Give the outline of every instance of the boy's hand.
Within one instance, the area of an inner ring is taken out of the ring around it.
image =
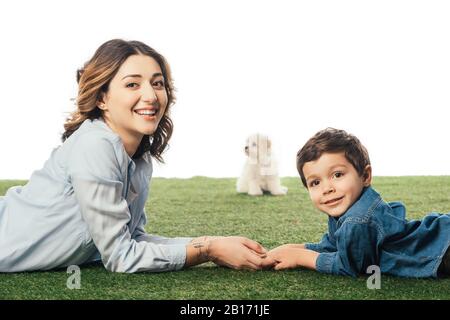
[[[309,269],[316,270],[316,261],[319,253],[311,250],[305,249],[304,244],[287,244],[275,248],[271,250],[267,253],[268,256],[277,262],[274,268],[276,270],[293,269],[291,268],[305,267]]]
[[[299,257],[302,253],[302,245],[294,244],[286,244],[273,249],[268,252],[268,257],[276,261],[276,265],[274,267],[275,270],[293,269],[299,267]]]

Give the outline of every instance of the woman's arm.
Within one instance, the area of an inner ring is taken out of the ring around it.
[[[188,238],[184,237],[170,238],[154,235],[147,234],[145,231],[145,225],[147,220],[144,211],[142,211],[140,221],[138,225],[133,233],[132,238],[138,241],[144,241],[159,244],[182,244],[186,245],[186,260],[184,266],[188,267],[200,264],[205,262],[212,261],[220,265],[228,266],[232,268],[241,268],[260,269],[261,260],[265,255],[265,249],[255,242],[245,238],[239,237],[204,236],[196,238]],[[264,267],[271,267],[275,262],[267,258],[262,261],[264,261]],[[232,252],[227,256],[223,253],[231,248],[235,248],[236,252]],[[241,253],[244,260],[239,262],[236,253]],[[211,242],[214,242],[213,250],[211,252]],[[231,257],[238,260],[230,261]],[[254,258],[255,252],[258,257]],[[218,239],[222,239],[219,241],[214,241]]]
[[[252,269],[260,269],[267,266],[270,267],[274,264],[273,260],[266,258],[264,260],[266,250],[254,241],[241,237],[204,236],[196,238],[170,238],[147,234],[144,228],[145,218],[133,234],[133,238],[137,241],[144,241],[159,244],[171,244],[186,243],[186,258],[184,266],[189,267],[211,261],[217,264],[237,269],[241,268]],[[241,258],[237,257],[236,254],[240,254]]]

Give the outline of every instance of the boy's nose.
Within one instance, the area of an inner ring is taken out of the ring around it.
[[[332,184],[328,183],[329,184],[323,184],[323,190],[322,190],[324,195],[326,195],[335,191],[335,189]]]

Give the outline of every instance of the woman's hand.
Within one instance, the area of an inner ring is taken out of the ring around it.
[[[275,261],[267,257],[267,250],[258,243],[245,237],[233,236],[228,237],[210,238],[207,253],[209,259],[218,265],[228,267],[234,269],[238,269],[259,270],[268,265],[273,266]]]

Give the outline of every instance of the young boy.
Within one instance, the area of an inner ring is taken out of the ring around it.
[[[372,265],[378,265],[383,273],[404,277],[436,277],[442,274],[450,274],[450,214],[431,213],[422,220],[406,221],[405,216],[405,207],[399,202],[386,203],[371,186],[372,173],[368,152],[356,137],[342,130],[328,128],[319,132],[309,140],[297,154],[297,168],[304,186],[308,189],[309,194],[314,206],[329,216],[328,231],[319,243],[293,244],[283,245],[269,251],[268,256],[277,261],[276,270],[300,267],[305,267],[326,273],[355,276],[359,274],[366,274],[367,268]]]

